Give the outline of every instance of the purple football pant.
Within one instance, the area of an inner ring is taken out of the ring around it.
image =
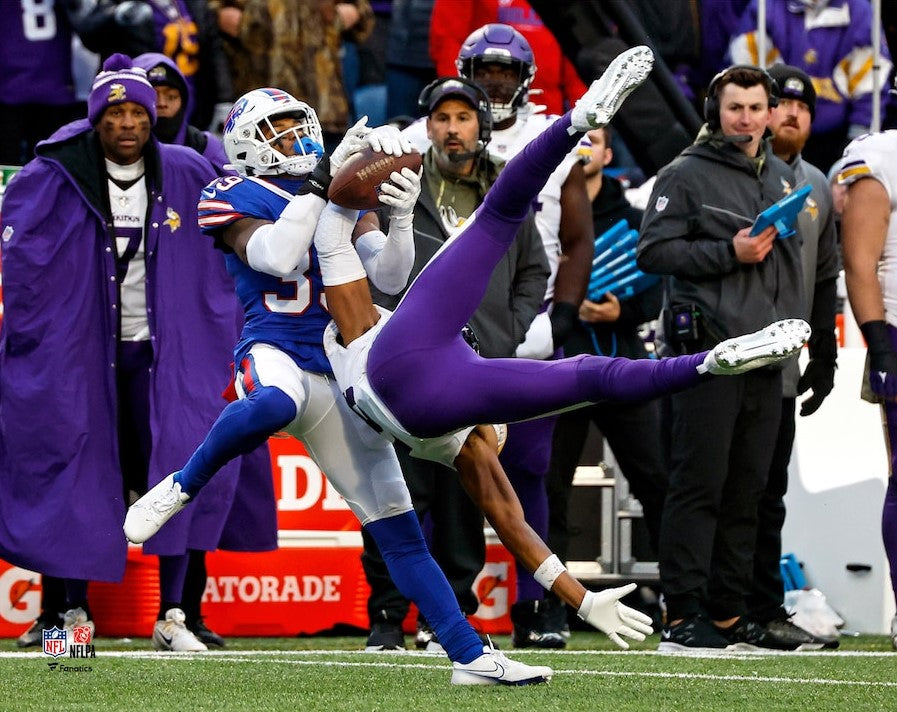
[[[571,125],[569,111],[530,143],[507,164],[476,213],[420,273],[371,346],[367,362],[369,384],[404,428],[415,437],[434,437],[476,424],[520,421],[601,400],[641,401],[698,384],[701,379],[695,368],[703,361],[704,353],[662,360],[611,358],[585,355],[556,361],[479,358],[459,335],[482,299],[493,270],[514,239],[518,228],[546,180],[577,142],[579,134],[571,136],[566,129]]]

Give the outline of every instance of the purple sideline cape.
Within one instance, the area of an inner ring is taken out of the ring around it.
[[[125,514],[117,442],[115,369],[118,301],[114,247],[101,210],[105,181],[97,138],[85,120],[66,125],[36,149],[37,155],[8,187],[2,208],[4,317],[0,331],[0,556],[13,564],[58,577],[116,581],[123,577],[127,544],[122,529]],[[151,182],[146,236],[147,304],[155,353],[151,386],[152,455],[149,470],[150,486],[184,464],[225,405],[220,394],[229,380],[239,307],[222,255],[197,229],[196,206],[200,190],[211,177],[208,163],[190,148],[162,145],[152,138],[145,154]],[[180,554],[188,548],[215,549],[231,504],[240,464],[238,459],[224,468],[186,511],[174,518],[144,548],[150,554]],[[202,526],[189,527],[193,515],[202,517]]]

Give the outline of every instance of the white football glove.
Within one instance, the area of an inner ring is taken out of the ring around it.
[[[628,649],[629,645],[619,636],[623,635],[638,641],[643,641],[645,637],[653,632],[651,618],[645,614],[622,603],[618,600],[636,589],[636,583],[631,583],[625,586],[594,592],[588,591],[578,612],[579,617],[591,625],[605,633],[616,645],[623,649]]]
[[[421,176],[405,166],[400,173],[395,171],[390,176],[389,181],[380,184],[379,202],[391,207],[390,214],[391,219],[401,219],[413,214],[413,210],[421,191]]]
[[[335,149],[330,156],[330,174],[332,178],[348,158],[364,148],[368,143],[366,137],[371,133],[372,129],[366,125],[368,117],[364,115],[359,121],[348,130],[340,143]]]
[[[396,156],[411,152],[414,150],[409,140],[402,136],[398,128],[389,125],[385,125],[372,129],[366,138],[368,143],[374,151]]]

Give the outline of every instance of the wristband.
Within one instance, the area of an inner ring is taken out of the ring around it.
[[[870,352],[888,352],[893,350],[887,325],[884,320],[876,320],[866,322],[859,327],[863,334]]]
[[[534,573],[534,579],[547,590],[550,591],[557,578],[567,570],[556,555],[552,554],[541,563]]]

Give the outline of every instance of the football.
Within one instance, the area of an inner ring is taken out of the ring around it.
[[[361,210],[378,208],[384,205],[378,201],[380,185],[388,180],[390,175],[395,171],[400,172],[404,166],[418,172],[422,161],[421,154],[416,151],[396,156],[374,151],[368,146],[350,157],[338,170],[332,180],[328,190],[328,198],[335,204],[345,208]]]

